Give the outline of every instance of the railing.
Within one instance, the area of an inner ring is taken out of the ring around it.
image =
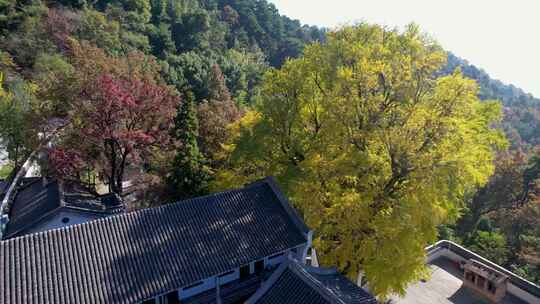
[[[508,276],[511,283],[522,290],[526,291],[530,294],[540,298],[540,286],[521,277],[504,268],[481,256],[453,242],[446,240],[442,240],[430,246],[426,247],[427,254],[430,255],[435,253],[440,250],[446,249],[465,259],[466,260],[473,259],[477,260],[498,271]]]

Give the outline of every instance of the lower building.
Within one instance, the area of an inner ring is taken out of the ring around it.
[[[305,262],[316,263],[316,258],[310,257],[312,233],[289,203],[272,178],[267,178],[240,189],[232,190],[159,207],[114,215],[75,225],[27,234],[0,242],[0,303],[20,304],[49,303],[156,303],[163,304],[186,303],[243,303],[259,289],[275,281],[276,271],[287,265],[288,269],[306,269],[305,275],[319,282],[310,288],[321,288],[320,294],[336,294],[344,286],[360,294],[361,290],[335,272],[321,272],[302,266]],[[363,296],[374,298],[363,292]]]
[[[434,303],[447,304],[462,304],[489,303],[512,304],[540,304],[540,286],[526,280],[496,264],[455,243],[443,240],[427,248],[427,263],[431,271],[431,276],[419,282],[410,285],[404,297],[395,296],[391,298],[390,303],[409,304],[430,304]]]
[[[365,290],[356,285],[332,268],[321,268],[308,266],[296,260],[292,257],[288,257],[260,288],[245,304],[292,304],[299,303],[322,304],[377,304],[376,299]]]
[[[16,190],[5,214],[8,220],[3,231],[0,231],[0,239],[6,239],[83,223],[125,212],[124,204],[116,194],[110,194],[95,196],[84,193],[66,190],[63,183],[56,180],[42,177],[29,177],[21,180],[15,189]],[[0,190],[0,197],[4,196]]]

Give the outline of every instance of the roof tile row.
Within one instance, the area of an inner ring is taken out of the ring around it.
[[[233,269],[250,262],[306,243],[308,234],[303,225],[298,225],[299,219],[287,209],[287,202],[279,199],[273,179],[267,179],[243,188],[156,208],[118,215],[75,226],[33,234],[0,242],[0,303],[20,304],[25,303],[135,303],[191,284],[198,281]]]

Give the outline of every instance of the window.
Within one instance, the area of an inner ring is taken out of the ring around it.
[[[61,219],[62,223],[66,224],[71,220],[67,217],[65,217]]]
[[[260,261],[256,261],[254,267],[255,265],[254,269],[255,267],[255,273],[258,274],[262,273],[262,272],[264,269],[264,260],[258,260]]]
[[[187,290],[195,288],[200,286],[204,284],[203,280],[183,288],[183,290]]]
[[[240,279],[243,279],[249,276],[250,274],[250,265],[248,264],[241,267],[240,268]]]

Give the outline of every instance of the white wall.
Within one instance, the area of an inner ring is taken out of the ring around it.
[[[226,276],[220,277],[218,278],[220,286],[221,285],[222,285],[238,279],[239,279],[240,276],[239,269],[235,269],[233,273]]]
[[[267,257],[264,260],[265,267],[266,266],[273,266],[277,265],[281,263],[285,260],[286,256],[287,253],[285,252],[281,255],[273,258]]]
[[[6,149],[5,151],[4,147],[0,147],[0,167],[4,166],[4,165],[8,164],[8,158],[7,160],[8,155]]]
[[[238,267],[233,273],[223,277],[215,276],[205,279],[202,284],[196,287],[186,290],[183,289],[179,290],[179,295],[180,300],[182,300],[196,295],[216,287],[216,279],[218,279],[221,286],[227,283],[231,282],[240,278],[240,271]],[[265,267],[270,266],[276,266],[282,263],[287,257],[291,250],[287,250],[281,255],[271,259],[268,256],[263,259]],[[297,252],[295,256],[303,256],[305,246],[298,246],[296,252]],[[250,268],[250,273],[253,274],[255,270],[255,260],[249,264]]]
[[[218,284],[223,285],[238,279],[240,278],[240,268],[236,268],[234,272],[223,277],[213,276],[202,281],[201,285],[186,290],[182,289],[178,290],[179,299],[184,300],[191,297],[212,289],[216,288],[216,280],[218,280]],[[270,266],[275,266],[283,262],[292,251],[293,250],[287,250],[281,255],[272,259],[266,257],[263,259],[265,267]],[[308,245],[297,246],[294,257],[304,262],[305,254]],[[156,297],[156,304],[166,304],[166,294],[165,296]],[[254,265],[256,261],[254,261],[249,264],[250,268],[250,273],[254,273],[255,269]],[[61,217],[58,216],[54,218],[59,218],[61,221]]]
[[[427,259],[427,263],[430,263],[440,257],[444,257],[453,261],[456,262],[466,261],[466,259],[458,255],[450,250],[446,248],[438,248],[437,251],[433,253],[428,255]]]
[[[203,292],[212,289],[216,287],[216,276],[205,279],[202,284],[196,287],[188,289],[182,289],[179,291],[180,299],[181,300],[185,299]]]
[[[219,275],[208,278],[203,280],[203,284],[191,289],[185,290],[183,289],[179,290],[179,299],[182,300],[196,295],[216,287],[216,279],[220,283],[218,284],[223,285],[233,281],[239,279],[240,275],[239,267],[233,271],[235,272],[222,277]]]
[[[510,282],[507,285],[507,292],[508,292],[526,302],[527,303],[540,303],[540,298],[536,297],[533,295],[521,289]]]

